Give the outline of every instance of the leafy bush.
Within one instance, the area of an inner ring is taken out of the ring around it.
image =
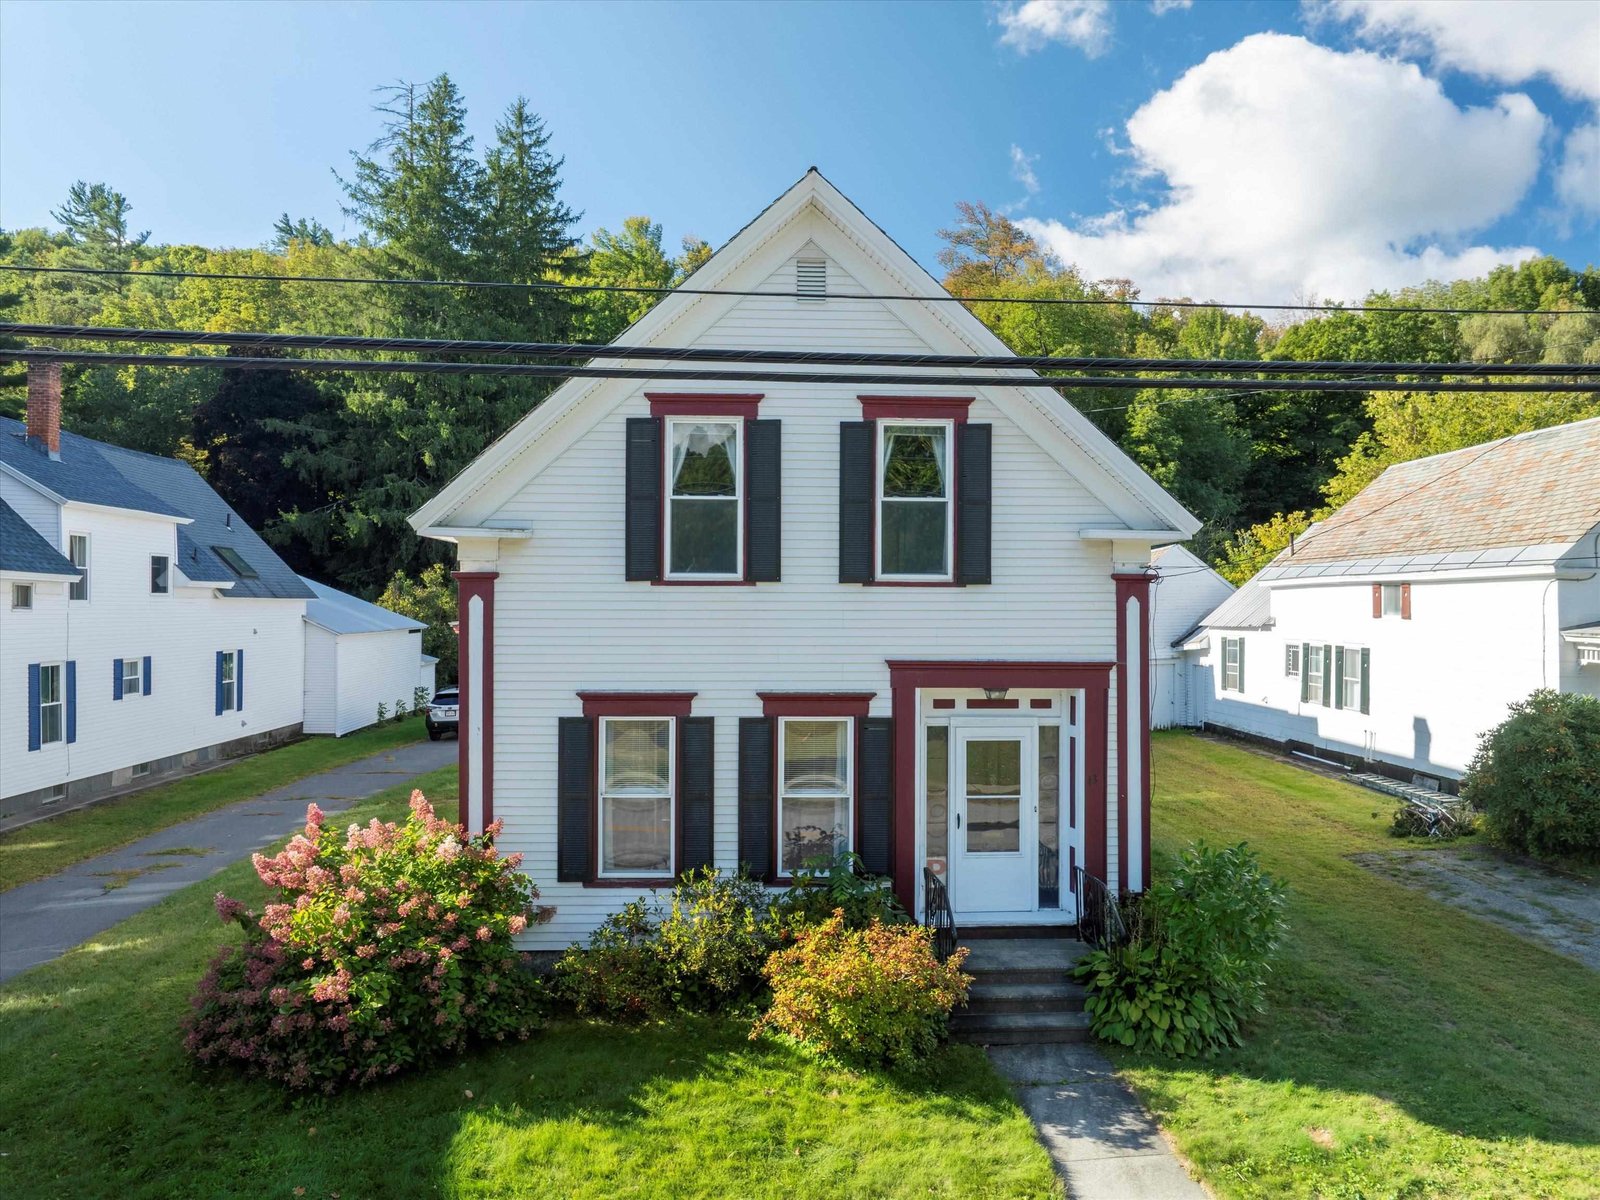
[[[873,923],[896,924],[908,921],[908,916],[884,878],[863,873],[859,854],[844,852],[831,859],[813,860],[794,873],[791,887],[773,900],[772,911],[779,929],[793,932],[825,922],[836,912],[842,912],[846,929],[863,929]]]
[[[970,978],[960,971],[965,948],[941,963],[933,949],[930,931],[919,926],[872,921],[862,930],[849,929],[842,909],[820,924],[797,932],[793,945],[772,953],[763,970],[773,992],[771,1006],[752,1029],[752,1039],[767,1029],[787,1035],[811,1050],[868,1065],[914,1066],[931,1055],[945,1035],[950,1010],[965,999]]]
[[[664,907],[657,901],[636,900],[606,920],[592,936],[587,948],[573,944],[556,965],[557,988],[578,1012],[628,1020],[646,1019],[674,1008],[711,1012],[754,994],[761,987],[761,968],[776,938],[768,913],[768,896],[762,884],[743,875],[726,875],[710,867],[688,873],[675,885]]]
[[[1542,857],[1600,859],[1600,699],[1540,689],[1525,700],[1512,705],[1508,719],[1487,734],[1465,775],[1463,795],[1484,814],[1485,829],[1494,840],[1511,849]]]
[[[436,816],[421,792],[412,793],[410,815],[403,827],[377,821],[342,832],[326,826],[317,805],[308,807],[306,828],[278,856],[254,855],[256,873],[278,896],[259,916],[223,894],[217,896],[218,914],[246,929],[244,945],[222,949],[198,988],[185,1027],[185,1049],[200,1064],[232,1063],[295,1090],[368,1082],[460,1052],[471,1038],[526,1038],[536,1023],[537,984],[522,965],[512,939],[545,913],[533,907],[538,892],[518,871],[520,855],[499,856],[493,845],[499,822],[476,839]]]
[[[1239,1043],[1242,1022],[1260,1010],[1270,964],[1283,930],[1284,887],[1262,871],[1255,855],[1244,844],[1214,851],[1202,843],[1185,850],[1130,911],[1132,935],[1125,944],[1089,953],[1073,972],[1090,990],[1086,1006],[1095,1036],[1124,1045],[1180,1056],[1210,1053]]]

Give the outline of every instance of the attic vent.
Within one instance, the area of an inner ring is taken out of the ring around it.
[[[826,299],[827,293],[826,259],[798,259],[796,265],[796,292],[798,297],[804,299]]]

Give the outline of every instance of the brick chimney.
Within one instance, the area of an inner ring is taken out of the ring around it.
[[[46,451],[54,459],[59,459],[62,397],[61,368],[59,362],[29,363],[27,374],[26,430],[29,442]]]

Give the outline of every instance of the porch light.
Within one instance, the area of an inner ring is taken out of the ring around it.
[[[1006,687],[992,688],[987,687],[983,689],[986,699],[993,701],[1006,699],[1009,689]]]

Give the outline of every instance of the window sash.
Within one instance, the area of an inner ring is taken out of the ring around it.
[[[40,745],[64,742],[65,738],[65,702],[63,688],[64,666],[57,664],[41,664],[39,671],[39,711]]]
[[[601,878],[670,878],[676,870],[677,808],[676,718],[639,715],[626,717],[601,717],[597,729],[598,785],[598,859],[596,875]],[[667,768],[664,788],[619,787],[614,785],[611,765],[608,760],[608,730],[614,726],[640,723],[666,726]],[[659,814],[664,803],[666,819],[665,868],[607,867],[607,859],[615,854],[613,826],[607,822],[608,811],[615,805],[639,807],[652,802]]]
[[[1359,711],[1361,703],[1361,686],[1362,680],[1361,651],[1359,647],[1347,647],[1343,649],[1342,676],[1342,707],[1349,710]]]
[[[12,609],[33,609],[33,588],[32,584],[12,583],[11,605]]]
[[[1240,639],[1223,638],[1223,682],[1224,690],[1242,691],[1240,679],[1239,660]]]
[[[122,659],[122,687],[124,697],[140,694],[142,690],[142,660],[138,657],[131,657]]]
[[[223,709],[225,713],[232,711],[236,708],[236,655],[234,651],[223,652],[222,663],[222,683]]]
[[[708,417],[667,418],[663,438],[666,511],[662,531],[664,577],[670,579],[742,579],[744,571],[745,535],[745,479],[744,422],[742,418]],[[674,570],[672,536],[675,510],[680,504],[697,505],[724,505],[734,507],[735,550],[733,570],[724,572]],[[732,495],[720,496],[677,492],[676,448],[678,428],[701,425],[732,427],[733,441],[729,452],[734,484]]]
[[[777,752],[779,773],[777,826],[779,837],[779,865],[782,874],[789,875],[813,858],[830,857],[854,849],[854,788],[855,774],[854,719],[847,717],[780,717]],[[789,779],[788,740],[790,725],[797,724],[832,724],[840,729],[843,748],[843,778],[840,786],[832,788],[796,787]],[[797,837],[791,846],[787,833],[786,813],[797,815],[800,809],[815,810],[831,806],[832,829],[823,831],[820,826],[799,826],[796,833],[808,827],[819,829],[819,835],[803,840]]]
[[[88,534],[69,534],[68,542],[69,550],[69,559],[74,567],[80,568],[83,573],[69,584],[69,600],[86,601],[89,596],[88,585],[89,539]]]
[[[152,555],[151,560],[151,593],[161,595],[168,594],[170,585],[170,560],[168,556],[162,555]]]
[[[953,499],[956,464],[954,460],[955,441],[954,422],[948,420],[925,419],[900,421],[878,421],[874,460],[874,545],[876,577],[883,580],[944,581],[954,579],[955,529]],[[889,571],[885,566],[884,514],[888,505],[934,505],[943,507],[943,570],[939,572],[917,572]],[[941,496],[888,496],[887,491],[888,454],[892,432],[901,429],[936,429],[943,430]]]
[[[1309,648],[1304,666],[1306,672],[1307,692],[1307,703],[1320,705],[1323,701],[1325,666],[1323,661],[1324,647],[1320,645],[1314,645]]]

